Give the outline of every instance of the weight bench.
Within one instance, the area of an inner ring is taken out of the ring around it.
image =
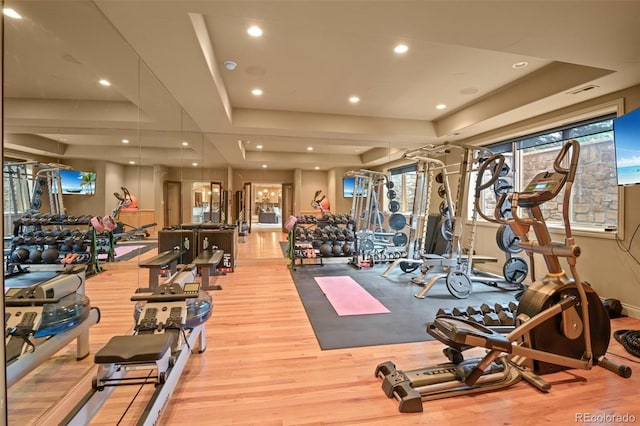
[[[164,267],[169,267],[172,276],[177,270],[178,261],[185,251],[179,250],[170,250],[161,253],[151,258],[139,263],[139,267],[145,268],[149,269],[149,288],[145,289],[141,289],[141,291],[152,291],[158,288],[160,271]]]
[[[221,262],[224,252],[223,250],[204,250],[194,259],[193,263],[197,268],[198,272],[201,276],[201,288],[204,290],[222,290],[221,285],[209,285],[210,276],[226,275],[226,273],[217,271],[211,272],[211,269],[216,267]]]
[[[449,276],[455,278],[455,272],[458,270],[465,272],[466,267],[461,269],[461,264],[471,261],[472,264],[493,263],[497,262],[497,258],[488,256],[473,255],[470,260],[467,255],[449,256],[444,256],[432,254],[426,254],[422,256],[423,264],[428,266],[428,269],[419,276],[411,279],[412,283],[425,286],[413,296],[422,300],[435,282],[441,279],[446,279],[448,283]],[[494,282],[498,279],[495,275],[476,270],[471,268],[469,278],[473,282],[481,282],[486,284],[488,282]],[[449,284],[446,284],[450,291]],[[424,282],[428,277],[428,282]]]

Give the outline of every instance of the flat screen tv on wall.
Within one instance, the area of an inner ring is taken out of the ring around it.
[[[95,195],[96,173],[94,172],[88,172],[73,170],[60,170],[61,186],[62,194],[85,195]]]
[[[355,184],[355,177],[343,177],[343,197],[347,198],[351,198],[354,196]],[[357,196],[367,197],[367,188],[361,183],[359,188],[357,190]],[[358,181],[363,182],[362,179]]]
[[[613,120],[614,130],[614,139],[616,162],[617,182],[619,186],[640,184],[640,108]]]

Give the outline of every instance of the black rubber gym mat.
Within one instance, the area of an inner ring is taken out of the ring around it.
[[[402,343],[433,340],[426,332],[427,324],[432,322],[439,308],[453,309],[457,307],[466,309],[470,305],[505,303],[514,300],[516,292],[503,290],[478,283],[473,283],[473,292],[468,299],[456,299],[448,293],[443,279],[436,283],[427,294],[426,299],[418,299],[413,296],[422,288],[409,282],[415,274],[403,273],[399,267],[394,269],[386,278],[379,276],[388,266],[382,265],[367,269],[356,270],[345,264],[326,264],[322,266],[310,265],[296,268],[296,271],[290,271],[320,346],[323,350]],[[391,313],[350,316],[338,316],[314,279],[317,276],[340,276],[349,275],[386,307]]]

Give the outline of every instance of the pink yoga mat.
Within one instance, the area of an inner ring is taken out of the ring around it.
[[[117,258],[124,255],[139,249],[145,247],[144,245],[122,245],[120,246],[115,246],[114,249],[114,258],[118,259]],[[100,259],[105,259],[107,258],[107,254],[101,254],[97,257]]]
[[[324,277],[316,277],[314,278],[339,316],[358,315],[390,313],[390,311],[349,276],[328,276]]]

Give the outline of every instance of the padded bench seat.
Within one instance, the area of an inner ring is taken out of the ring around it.
[[[111,338],[107,344],[95,354],[94,360],[96,364],[107,364],[114,363],[118,364],[133,363],[151,363],[161,359],[170,348],[173,341],[173,336],[167,332],[162,334],[147,334],[135,335],[115,336]]]
[[[224,254],[224,250],[204,250],[194,259],[193,263],[197,268],[201,276],[201,289],[206,290],[222,290],[221,286],[217,285],[213,286],[209,286],[210,275],[219,275],[217,272],[211,273],[211,269],[216,267],[222,260]]]
[[[149,269],[149,288],[154,291],[159,285],[160,268],[168,266],[172,275],[176,272],[178,261],[185,252],[181,250],[167,250],[153,257],[143,261],[138,264],[140,267]]]

